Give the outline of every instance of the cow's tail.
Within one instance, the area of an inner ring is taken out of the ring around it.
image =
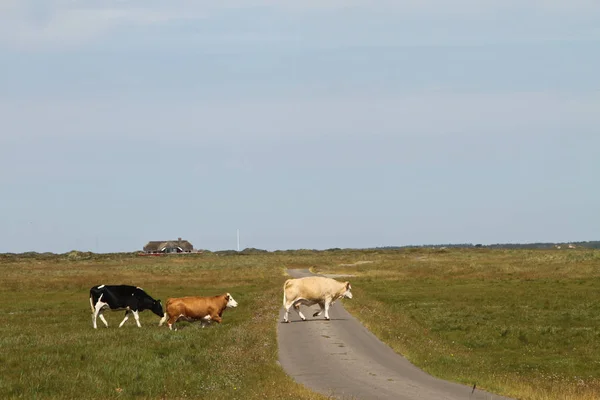
[[[286,280],[283,286],[283,306],[285,309],[287,301],[286,296],[286,290],[292,280],[293,279],[289,279],[287,280]]]
[[[95,311],[95,305],[98,301],[101,293],[99,289],[95,286],[90,289],[90,305],[92,313],[96,312]]]

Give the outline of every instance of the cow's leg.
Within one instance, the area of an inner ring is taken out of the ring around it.
[[[330,319],[329,314],[329,310],[331,302],[329,299],[326,299],[324,306],[325,310],[324,309],[325,315],[325,319],[328,320]]]
[[[129,312],[131,311],[127,310],[126,309],[124,319],[122,321],[119,325],[119,328],[123,326],[126,321],[127,321],[129,317]]]
[[[171,316],[170,316],[167,322],[168,326],[170,330],[173,330],[174,326],[175,322],[177,321],[179,317],[174,315],[173,315]],[[176,327],[174,330],[177,330]]]
[[[207,325],[209,325],[211,320],[211,316],[209,315],[201,319],[201,327],[203,328]]]
[[[108,324],[103,314],[103,311],[101,310],[98,315],[102,322],[105,324],[106,328],[108,328]]]
[[[97,329],[97,311],[94,306],[92,312],[92,318],[93,328],[96,329]]]
[[[284,317],[283,322],[288,323],[289,321],[289,310],[291,306],[292,308],[293,303],[287,302],[286,301],[285,308],[285,313]]]
[[[296,302],[294,305],[294,308],[300,317],[302,321],[306,321],[306,319],[305,317],[300,310],[300,302]]]
[[[222,322],[222,318],[218,315],[214,315],[210,316],[209,320],[213,320],[217,322],[217,323],[221,323]]]
[[[94,328],[98,328],[97,327],[96,319],[98,316],[108,329],[108,324],[102,313],[102,309],[107,304],[100,302],[102,301],[98,301],[95,306],[94,321]]]
[[[136,323],[139,328],[141,328],[141,325],[139,319],[139,315],[138,311],[134,310],[132,310],[132,312],[134,316]]]
[[[319,303],[320,309],[320,311],[315,312],[313,315],[313,317],[316,317],[322,314],[325,308],[324,307],[324,303]]]
[[[93,299],[90,295],[90,298],[91,313],[93,328],[96,329],[97,329],[96,318],[95,308],[93,303]]]

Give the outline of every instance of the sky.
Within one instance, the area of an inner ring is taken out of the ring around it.
[[[600,77],[600,1],[433,0],[329,0],[296,2],[265,0],[210,1],[106,0],[0,0],[0,252],[135,251],[151,240],[188,239],[197,249],[236,249],[236,230],[240,229],[240,248],[281,249],[316,249],[460,243],[510,243],[600,240]]]

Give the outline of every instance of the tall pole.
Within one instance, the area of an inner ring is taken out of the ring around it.
[[[240,244],[239,229],[237,229],[237,250],[239,253],[240,249]]]

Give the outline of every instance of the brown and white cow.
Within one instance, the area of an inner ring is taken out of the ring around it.
[[[352,298],[351,287],[350,282],[340,282],[331,278],[316,276],[312,276],[303,278],[289,279],[284,283],[283,305],[285,309],[285,314],[283,322],[289,322],[289,309],[293,306],[300,317],[303,321],[307,320],[300,310],[300,305],[310,306],[317,304],[320,306],[321,310],[313,314],[313,318],[325,312],[325,319],[329,321],[329,307],[339,298]]]
[[[162,326],[164,322],[168,320],[169,329],[173,330],[174,324],[180,319],[192,322],[200,320],[203,328],[205,324],[212,321],[221,322],[223,313],[226,308],[230,308],[237,307],[238,304],[228,292],[224,294],[210,297],[194,296],[167,299],[165,315],[159,322],[159,326]]]

